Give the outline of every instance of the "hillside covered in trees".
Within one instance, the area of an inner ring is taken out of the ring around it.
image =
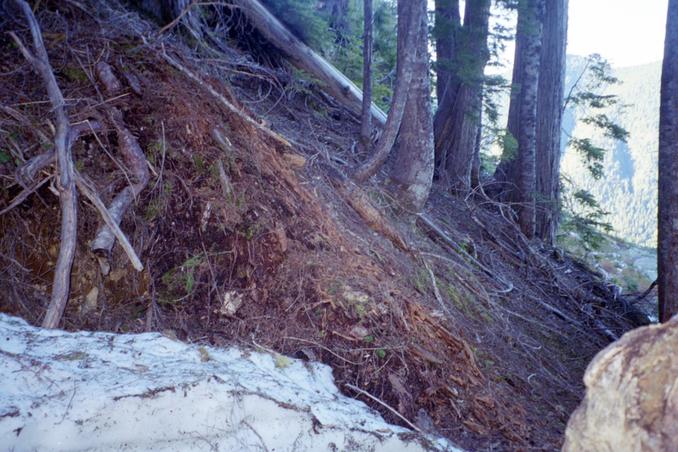
[[[659,276],[653,285],[628,294],[557,242],[562,231],[574,231],[580,246],[594,243],[607,222],[596,202],[614,203],[620,180],[623,198],[644,187],[638,208],[651,191],[652,165],[634,154],[641,140],[651,141],[649,103],[645,131],[634,138],[625,129],[633,114],[617,112],[627,94],[605,91],[614,81],[603,61],[593,58],[579,89],[566,72],[567,0],[471,1],[427,0],[229,0],[225,2],[80,0],[30,2],[11,0],[0,3],[0,334],[0,364],[6,384],[0,385],[0,443],[15,448],[145,449],[158,448],[273,450],[617,450],[651,443],[657,451],[674,449],[678,362],[668,351],[676,347],[676,244],[669,225],[678,218],[671,180],[674,122],[678,122],[671,57],[664,61],[659,156]],[[587,164],[573,175],[589,192],[563,183],[560,170],[570,168],[566,135],[579,137],[578,152]],[[486,75],[509,39],[517,43],[510,79]],[[658,326],[638,307],[658,287]],[[640,90],[632,74],[620,73],[616,90]],[[678,1],[671,0],[669,36],[678,37]],[[625,143],[604,154],[595,133]],[[494,95],[508,97],[505,121]],[[629,230],[648,232],[639,215]],[[611,427],[596,439],[600,422]],[[567,196],[580,206],[567,210]]]

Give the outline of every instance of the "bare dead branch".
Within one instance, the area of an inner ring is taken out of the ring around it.
[[[15,0],[16,4],[22,11],[28,22],[34,44],[35,56],[28,50],[16,34],[10,33],[15,42],[23,55],[30,63],[43,80],[49,96],[56,118],[55,152],[58,169],[58,186],[60,195],[61,213],[61,242],[55,272],[50,303],[42,326],[46,328],[56,328],[60,321],[67,302],[70,289],[70,277],[72,265],[74,259],[77,235],[77,194],[75,186],[73,161],[68,144],[68,137],[70,128],[63,96],[51,67],[40,29],[39,25],[29,5],[23,0]]]
[[[381,400],[367,392],[349,383],[345,383],[345,386],[351,389],[356,392],[365,396],[376,402],[393,413],[395,415],[403,421],[411,428],[417,432],[422,433],[421,429],[420,429],[401,414],[396,410]]]
[[[201,87],[206,90],[230,111],[238,115],[246,122],[273,139],[287,148],[291,147],[290,143],[283,137],[258,122],[241,109],[230,102],[221,94],[208,84],[204,82],[201,78],[184,66],[168,55],[163,48],[162,56],[168,63],[183,73],[188,77],[194,81]]]
[[[138,271],[143,271],[143,265],[129,241],[118,225],[112,217],[111,214],[89,181],[85,180],[82,176],[76,173],[75,180],[79,189],[92,203],[99,213],[106,224],[111,230],[130,260],[134,268]]]

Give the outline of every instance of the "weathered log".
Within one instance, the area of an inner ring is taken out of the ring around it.
[[[286,54],[292,63],[309,73],[326,84],[328,91],[339,101],[359,117],[362,109],[362,91],[349,79],[331,64],[296,37],[257,0],[233,0],[234,5],[239,6],[241,11],[258,31],[273,45]],[[373,103],[371,109],[372,115],[376,124],[383,126],[386,121],[386,114],[377,106]]]

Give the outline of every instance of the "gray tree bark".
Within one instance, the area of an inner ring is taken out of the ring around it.
[[[412,8],[410,3],[418,3],[424,0],[399,0],[398,4],[397,59],[397,68],[396,83],[393,98],[384,129],[373,154],[362,164],[353,171],[352,178],[357,182],[364,182],[375,174],[387,159],[395,143],[401,124],[404,113],[415,65],[417,42],[420,38],[419,27],[421,21],[419,8]]]
[[[364,0],[364,21],[363,54],[363,85],[362,114],[360,138],[361,147],[367,151],[370,147],[372,126],[371,117],[372,89],[371,64],[372,58],[373,36],[373,0]]]
[[[545,12],[543,30],[543,40],[541,54],[537,104],[536,181],[537,200],[536,209],[536,235],[548,245],[554,245],[559,221],[560,201],[559,179],[561,147],[561,136],[566,56],[566,43],[568,23],[568,0],[551,0]]]
[[[516,45],[507,131],[517,140],[517,148],[513,156],[505,152],[495,174],[497,181],[505,183],[504,198],[516,203],[519,224],[523,233],[529,238],[533,238],[535,233],[536,167],[535,155],[536,151],[537,98],[539,79],[541,42],[542,38],[542,19],[545,0],[520,0],[518,8],[518,22],[516,36]]]
[[[406,8],[411,9],[408,13],[415,15],[418,19],[415,47],[411,49],[398,49],[403,52],[415,52],[415,60],[413,66],[413,73],[403,119],[395,148],[394,163],[391,172],[392,189],[398,194],[399,201],[409,209],[418,212],[425,204],[431,190],[434,167],[434,152],[433,121],[431,107],[428,52],[428,36],[426,10],[426,0],[408,0]],[[399,46],[404,46],[405,42],[398,42]]]
[[[659,201],[658,222],[658,276],[659,320],[665,322],[678,312],[678,0],[669,0],[661,85],[660,123],[659,138]]]
[[[465,192],[469,191],[471,186],[471,172],[477,134],[480,123],[482,100],[481,96],[485,66],[489,58],[487,43],[491,0],[466,1],[463,27],[456,35],[456,45],[453,68],[457,71],[452,76],[454,80],[450,85],[456,85],[456,94],[448,88],[448,93],[455,98],[445,98],[436,115],[435,126],[435,144],[439,175],[451,188]]]

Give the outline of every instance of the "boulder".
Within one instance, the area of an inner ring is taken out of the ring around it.
[[[663,325],[648,326],[631,331],[599,353],[589,365],[585,374],[586,396],[569,420],[564,447],[564,451],[678,451],[678,315]]]

